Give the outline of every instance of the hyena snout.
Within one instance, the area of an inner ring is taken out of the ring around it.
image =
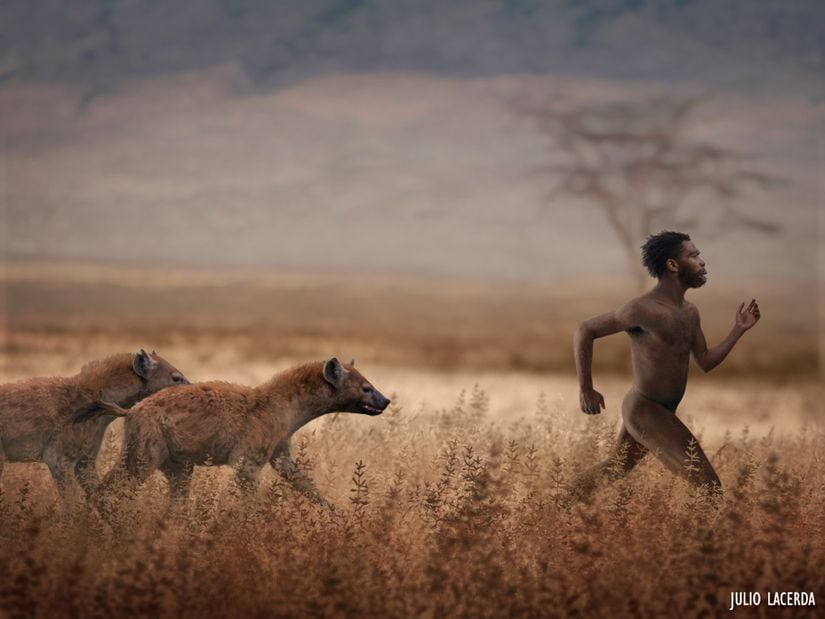
[[[334,357],[324,363],[323,370],[324,379],[331,385],[334,391],[338,393],[336,399],[342,411],[365,414],[373,416],[381,414],[390,405],[390,400],[373,387],[354,367],[354,360],[346,368]]]
[[[390,404],[391,400],[373,388],[371,390],[364,393],[364,396],[359,403],[362,412],[372,416],[381,414]]]
[[[175,367],[154,352],[150,354],[141,349],[135,356],[133,363],[133,371],[145,381],[145,388],[148,392],[152,393],[171,386],[191,384],[189,380]]]

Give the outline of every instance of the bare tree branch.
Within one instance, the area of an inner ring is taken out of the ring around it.
[[[531,119],[552,150],[553,160],[533,171],[551,179],[552,187],[547,197],[549,204],[566,197],[599,209],[613,228],[641,285],[646,281],[637,256],[637,243],[660,227],[693,227],[706,220],[711,230],[725,230],[738,227],[764,234],[777,234],[781,227],[777,224],[733,209],[731,204],[749,188],[767,190],[785,182],[763,171],[746,166],[748,157],[729,148],[691,138],[686,127],[689,116],[708,99],[705,95],[686,98],[657,98],[644,101],[628,101],[591,106],[573,105],[557,96],[538,106],[517,106],[518,113]],[[688,198],[706,191],[720,202],[714,206],[715,216],[710,218],[688,211]]]

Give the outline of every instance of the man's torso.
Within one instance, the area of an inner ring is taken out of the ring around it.
[[[690,355],[699,322],[699,316],[694,306],[686,301],[679,307],[645,295],[635,300],[644,316],[643,324],[629,330],[634,378],[634,387],[643,395],[674,411],[683,397],[686,385]]]

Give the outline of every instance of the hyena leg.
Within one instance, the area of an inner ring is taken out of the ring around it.
[[[74,471],[75,477],[88,498],[94,493],[100,482],[96,469],[94,458],[86,457],[81,457],[75,464]]]
[[[64,455],[58,444],[47,444],[43,452],[43,461],[47,466],[52,476],[58,491],[62,499],[66,500],[74,481],[74,469],[75,463]]]
[[[156,435],[143,433],[140,427],[130,426],[127,421],[123,450],[116,464],[107,474],[97,488],[97,504],[105,509],[113,507],[120,503],[121,499],[134,496],[141,485],[146,481],[153,471],[159,468],[168,458],[168,451],[164,441]]]
[[[315,504],[323,505],[327,507],[333,507],[319,493],[312,479],[301,470],[291,456],[290,445],[289,441],[282,443],[276,448],[270,461],[272,468],[276,471],[296,490],[302,494]]]
[[[130,476],[123,462],[119,461],[103,478],[101,482],[94,488],[90,497],[96,509],[107,519],[120,505],[121,500],[127,495],[133,494],[139,484],[136,479]]]
[[[113,526],[120,526],[120,515],[124,507],[137,496],[138,491],[141,486],[148,478],[151,471],[144,467],[133,469],[127,466],[125,460],[120,461],[104,476],[102,481],[93,489],[90,498],[93,505],[103,519]]]
[[[106,495],[111,493],[116,485],[124,482],[129,476],[123,461],[118,461],[107,473],[96,487],[94,493],[100,495]]]
[[[168,460],[161,466],[161,470],[169,482],[170,490],[170,496],[174,502],[185,502],[188,497],[194,467],[192,463],[179,463]]]
[[[126,477],[138,485],[144,483],[154,471],[160,469],[168,462],[170,454],[161,430],[157,424],[151,421],[140,425],[141,426],[127,427],[122,463],[126,473]]]
[[[2,489],[2,476],[4,467],[7,459],[3,445],[2,437],[0,437],[0,489]]]
[[[232,462],[232,465],[235,470],[235,480],[239,488],[246,494],[250,494],[257,488],[260,475],[263,464],[255,459],[246,457],[239,457]]]

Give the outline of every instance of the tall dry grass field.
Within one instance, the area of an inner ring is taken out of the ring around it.
[[[81,501],[60,505],[44,464],[8,464],[3,477],[0,510],[0,617],[243,616],[518,617],[687,617],[727,615],[732,591],[761,591],[763,605],[737,614],[784,617],[815,616],[817,608],[766,608],[767,591],[813,591],[820,609],[825,602],[825,431],[820,423],[822,391],[814,377],[768,381],[768,371],[692,377],[680,415],[696,433],[724,483],[725,495],[717,504],[669,473],[650,455],[627,479],[600,490],[589,503],[569,503],[566,489],[574,474],[608,455],[628,378],[619,369],[597,371],[596,384],[607,397],[608,410],[598,418],[579,414],[574,376],[499,361],[497,340],[475,340],[472,319],[461,340],[427,340],[435,360],[428,364],[426,345],[414,357],[383,358],[393,334],[406,331],[372,306],[368,313],[384,341],[358,337],[366,325],[339,319],[359,315],[343,301],[316,310],[331,321],[280,345],[271,333],[254,342],[254,320],[227,332],[178,320],[172,294],[150,313],[152,291],[125,298],[123,289],[94,289],[98,305],[87,315],[67,301],[63,312],[48,308],[56,288],[29,283],[29,293],[11,299],[31,311],[10,316],[0,378],[4,382],[36,374],[71,374],[89,359],[138,346],[154,346],[193,380],[226,379],[254,385],[298,359],[321,358],[325,341],[330,354],[354,354],[363,373],[394,401],[387,413],[374,418],[340,414],[307,425],[294,438],[294,455],[337,509],[332,511],[312,505],[268,469],[254,497],[240,496],[227,469],[198,468],[189,502],[169,510],[165,479],[156,473],[136,495],[125,497],[106,520]],[[119,453],[123,422],[111,425],[97,466],[103,474]],[[268,323],[261,308],[261,326],[299,319],[282,312]],[[537,339],[515,326],[509,338]],[[94,315],[112,326],[94,331]],[[122,315],[124,328],[117,333],[115,316]],[[431,322],[435,333],[450,321]],[[387,300],[387,313],[403,303]]]

